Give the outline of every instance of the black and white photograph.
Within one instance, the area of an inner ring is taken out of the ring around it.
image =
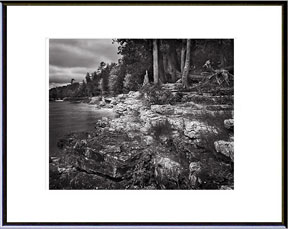
[[[209,189],[226,190],[234,190],[234,43],[234,39],[49,39],[49,189],[113,189],[160,190],[178,189],[205,190]]]
[[[2,119],[1,194],[2,211],[0,224],[5,227],[96,227],[115,228],[126,227],[168,228],[247,227],[287,227],[287,105],[287,0],[275,2],[271,1],[248,2],[208,2],[204,1],[166,2],[56,2],[7,2],[0,5],[3,23],[2,35]]]

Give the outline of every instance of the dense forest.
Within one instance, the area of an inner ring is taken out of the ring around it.
[[[182,82],[183,87],[189,89],[199,78],[200,72],[207,72],[214,73],[222,79],[228,78],[228,74],[233,74],[233,46],[234,44],[232,39],[158,39],[116,39],[112,41],[118,43],[118,52],[121,56],[117,63],[107,63],[101,62],[97,70],[93,72],[87,73],[82,82],[75,82],[71,78],[71,84],[66,86],[51,89],[49,95],[50,100],[61,99],[68,97],[89,97],[101,95],[115,95],[139,90],[146,83],[162,84],[169,83]]]

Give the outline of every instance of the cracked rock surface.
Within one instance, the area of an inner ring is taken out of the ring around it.
[[[183,93],[181,101],[174,104],[154,105],[148,106],[144,103],[139,92],[132,92],[107,99],[101,101],[104,108],[108,104],[118,116],[112,119],[103,118],[95,124],[95,130],[91,132],[71,133],[58,142],[59,151],[57,157],[50,157],[49,164],[50,189],[147,189],[151,190],[158,189],[213,189],[230,190],[234,188],[234,142],[233,97],[225,91],[224,95]],[[95,98],[91,103],[100,100]]]

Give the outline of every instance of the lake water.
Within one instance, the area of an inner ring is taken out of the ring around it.
[[[103,117],[113,117],[114,115],[112,111],[107,109],[99,109],[95,108],[95,106],[83,103],[59,102],[49,102],[49,149],[50,155],[55,155],[57,151],[57,143],[59,139],[63,137],[67,134],[73,132],[77,132],[93,130],[98,119],[100,119]]]

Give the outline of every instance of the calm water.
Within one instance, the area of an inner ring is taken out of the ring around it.
[[[93,130],[96,122],[103,117],[113,117],[112,111],[103,109],[96,109],[95,106],[83,103],[58,102],[50,102],[49,105],[49,149],[50,155],[54,155],[57,151],[57,144],[58,140],[67,134],[71,132],[77,132]]]

